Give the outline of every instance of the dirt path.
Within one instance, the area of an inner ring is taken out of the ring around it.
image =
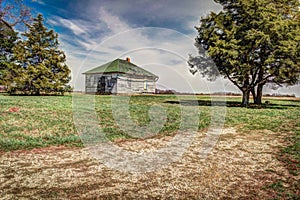
[[[205,160],[199,160],[197,152],[199,151],[204,136],[200,133],[195,141],[181,160],[155,172],[139,174],[121,172],[108,168],[91,157],[86,149],[59,147],[9,152],[0,154],[0,198],[5,199],[80,199],[264,199],[270,196],[262,187],[278,177],[285,177],[288,173],[284,167],[275,158],[276,147],[283,142],[282,136],[269,131],[255,131],[248,134],[237,133],[234,128],[225,129],[211,155]],[[140,141],[139,145],[157,145],[161,139],[153,139],[146,142]],[[120,146],[135,146],[129,142],[123,142]]]

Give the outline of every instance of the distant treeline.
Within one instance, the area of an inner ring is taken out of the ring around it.
[[[158,94],[168,94],[185,95],[214,95],[231,96],[241,96],[241,93],[227,92],[223,92],[205,93],[201,93],[183,92],[178,92],[175,90],[168,90],[156,89],[155,93]],[[263,94],[263,96],[268,97],[296,97],[295,94],[285,94],[273,93],[271,94]]]

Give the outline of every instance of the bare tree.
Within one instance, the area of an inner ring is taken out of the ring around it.
[[[0,0],[0,23],[3,24],[4,24],[8,27],[12,28],[16,26],[17,25],[29,23],[31,20],[31,12],[30,8],[23,4],[22,0],[13,0],[13,1],[9,3],[5,2],[4,4],[3,0]]]

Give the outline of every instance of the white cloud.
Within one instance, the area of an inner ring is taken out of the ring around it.
[[[70,29],[75,35],[79,35],[85,33],[85,30],[77,25],[77,24],[74,23],[70,20],[65,19],[61,18],[59,20],[60,24],[61,23],[66,27]]]
[[[35,2],[41,5],[46,5],[46,3],[42,0],[33,0],[33,2]]]
[[[83,47],[85,48],[83,49],[89,50],[93,49],[98,43],[90,40],[91,41],[80,40],[82,39],[76,39],[75,41],[81,45]]]
[[[56,21],[58,20],[51,19],[47,19],[47,22],[53,26],[56,26],[60,24]]]
[[[130,29],[131,27],[127,24],[121,20],[120,19],[118,16],[113,15],[107,11],[104,7],[101,7],[99,13],[100,14],[99,19],[105,23],[112,34],[116,34],[123,31]]]

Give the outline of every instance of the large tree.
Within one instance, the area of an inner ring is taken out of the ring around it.
[[[261,102],[263,86],[268,83],[274,85],[291,85],[299,82],[300,68],[299,64],[300,40],[300,30],[299,26],[300,22],[299,7],[299,0],[214,0],[223,6],[223,10],[217,14],[212,12],[209,16],[202,18],[200,26],[196,28],[198,32],[195,45],[199,50],[199,56],[190,56],[189,65],[192,73],[199,72],[211,79],[220,75],[230,80],[234,85],[240,89],[243,94],[242,106],[248,106],[250,93],[253,93],[254,102],[260,104]],[[214,62],[215,66],[209,61],[210,59]]]
[[[59,50],[58,35],[52,30],[48,30],[43,23],[43,17],[40,13],[34,20],[32,24],[26,24],[29,30],[23,34],[24,40],[18,41],[14,49],[15,63],[14,71],[16,74],[8,88],[9,93],[14,93],[21,92],[27,94],[31,94],[38,95],[42,93],[63,93],[67,87],[67,84],[70,80],[70,70],[66,64],[66,57],[63,51]]]
[[[26,6],[25,6],[21,0],[13,0],[9,2],[0,0],[0,85],[7,85],[11,84],[11,81],[16,75],[15,69],[13,63],[14,62],[13,49],[15,45],[18,38],[18,34],[16,30],[16,26],[19,28],[23,28],[26,22],[30,22],[31,17],[30,13],[30,9]]]
[[[11,79],[11,75],[13,75],[12,70],[11,72],[13,65],[12,67],[13,53],[13,48],[17,39],[17,34],[9,24],[4,21],[0,21],[0,85],[7,85]]]

